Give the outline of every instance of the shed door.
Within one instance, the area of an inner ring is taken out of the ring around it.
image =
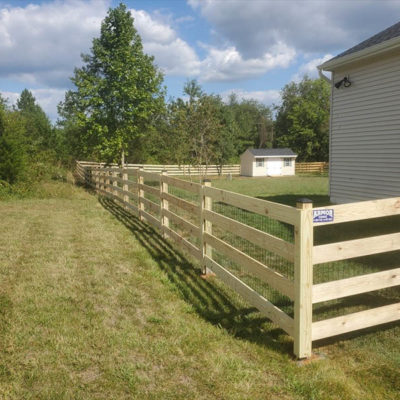
[[[282,171],[282,160],[278,160],[280,159],[276,160],[268,160],[267,163],[267,175],[272,176],[281,175]]]

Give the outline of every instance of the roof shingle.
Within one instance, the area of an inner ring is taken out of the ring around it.
[[[296,155],[291,149],[287,148],[277,148],[273,149],[248,149],[251,153],[252,155],[257,157],[278,156],[296,156]]]
[[[380,32],[347,50],[341,53],[335,57],[330,60],[332,60],[354,53],[365,49],[372,46],[379,44],[383,42],[400,36],[400,22],[395,24]]]

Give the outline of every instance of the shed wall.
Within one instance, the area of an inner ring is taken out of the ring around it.
[[[333,83],[348,75],[352,83],[351,87],[336,89],[332,84],[331,127],[330,150],[330,191],[331,201],[339,203],[379,198],[400,196],[400,56],[396,55],[371,61],[338,70],[333,73]]]

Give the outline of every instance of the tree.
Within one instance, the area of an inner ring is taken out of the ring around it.
[[[302,81],[298,83],[292,82],[285,86],[282,91],[282,103],[277,109],[277,114],[275,126],[276,144],[282,147],[289,147],[298,154],[298,161],[327,161],[329,156],[329,124],[330,102],[330,87],[328,83],[321,79],[312,80],[305,76]]]
[[[28,154],[32,157],[40,157],[40,153],[55,146],[52,127],[50,121],[45,113],[40,106],[36,102],[36,100],[32,93],[25,88],[17,101],[17,109],[25,121],[25,143]]]
[[[247,148],[252,147],[260,148],[261,147],[272,147],[272,136],[273,132],[272,115],[270,108],[259,102],[252,99],[239,101],[236,95],[232,94],[229,98],[227,106],[233,113],[236,126],[236,141],[235,146],[237,149],[237,154],[238,156],[244,152]]]
[[[163,77],[153,63],[153,58],[143,53],[141,38],[134,27],[131,15],[125,5],[121,4],[114,9],[109,9],[108,14],[102,23],[100,37],[93,40],[90,54],[81,56],[85,66],[75,69],[72,81],[76,86],[76,90],[69,91],[59,109],[63,118],[72,121],[75,125],[73,140],[77,141],[82,155],[97,157],[109,162],[121,161],[123,163],[130,142],[135,140],[140,136],[155,113],[164,105],[164,92],[161,86]]]
[[[15,183],[24,172],[25,168],[25,150],[22,141],[22,137],[25,132],[24,129],[24,121],[17,112],[13,112],[8,109],[6,102],[0,95],[0,180],[3,180],[11,184]]]

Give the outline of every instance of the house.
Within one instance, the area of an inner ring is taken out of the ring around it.
[[[247,149],[241,156],[241,175],[248,176],[272,176],[295,175],[295,160],[297,156],[291,149],[285,148],[277,148],[275,149]]]
[[[399,22],[333,58],[318,67],[320,71],[328,71],[332,72],[331,83],[330,157],[330,196],[332,202],[341,203],[380,198],[400,196],[400,22]]]

